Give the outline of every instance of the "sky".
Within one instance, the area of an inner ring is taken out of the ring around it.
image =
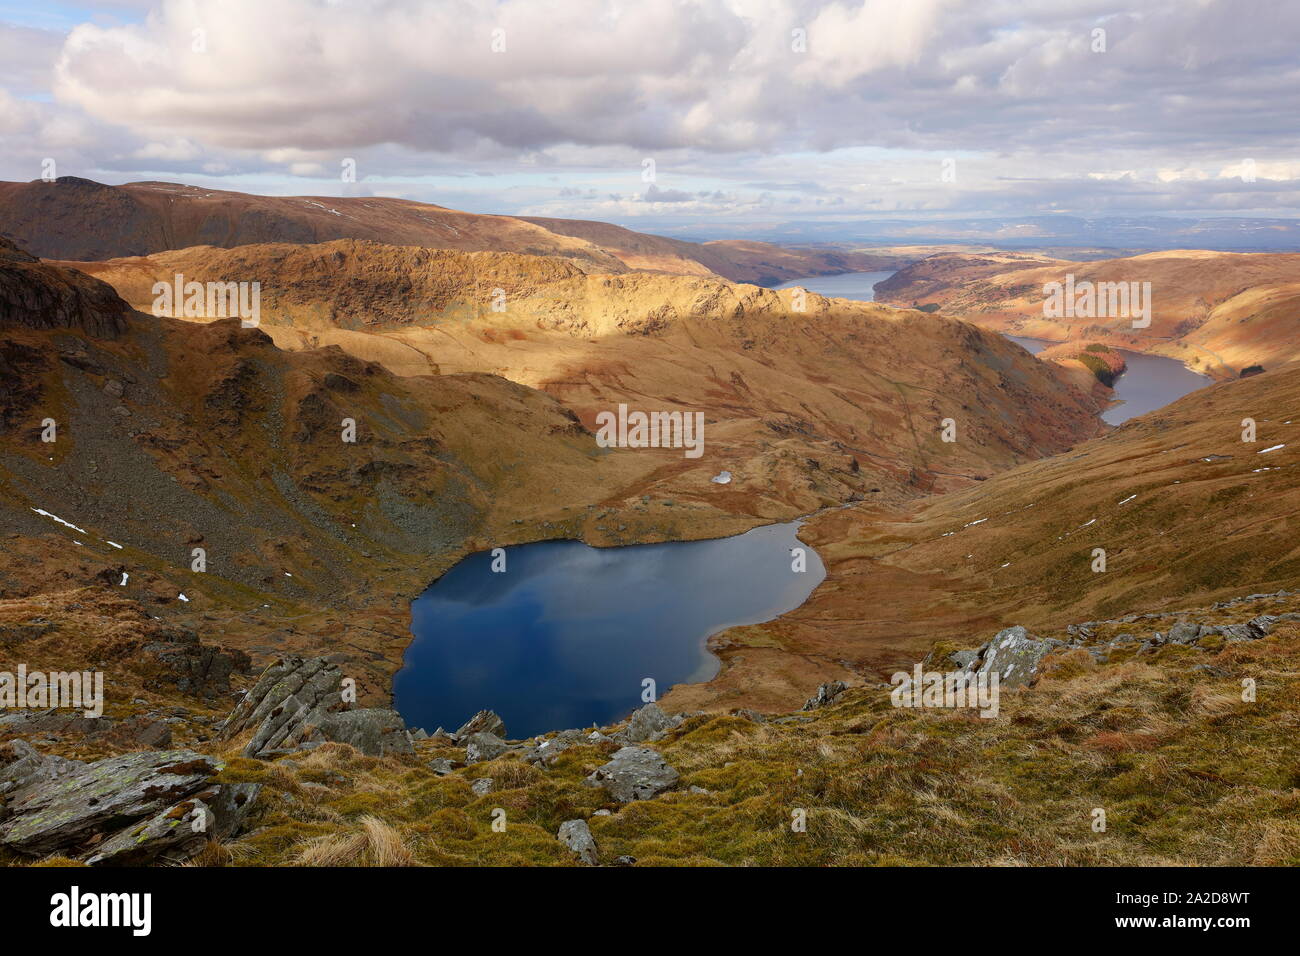
[[[162,180],[266,194],[401,196],[472,211],[605,220],[665,232],[803,221],[833,224],[889,219],[1052,216],[1300,217],[1300,2],[1251,0],[635,0],[105,0],[96,4],[0,0],[0,179],[26,181],[53,171],[109,183]]]

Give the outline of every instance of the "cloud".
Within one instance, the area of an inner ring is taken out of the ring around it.
[[[156,176],[280,176],[283,190],[311,178],[336,179],[341,159],[353,157],[375,190],[508,211],[545,209],[556,215],[870,215],[905,210],[927,213],[1157,206],[1193,202],[1200,208],[1271,208],[1291,195],[1300,133],[1292,120],[1300,7],[1261,0],[682,0],[670,3],[594,0],[162,0],[146,16],[82,23],[66,33],[0,26],[8,92],[0,102],[0,140],[20,169],[57,148],[77,167]],[[650,156],[661,174],[653,191],[640,192],[639,169]],[[957,160],[957,182],[940,183],[937,168],[945,157]],[[482,183],[448,188],[447,179],[483,173]],[[523,175],[544,170],[560,178],[545,186]],[[1254,158],[1254,184],[1232,172]]]

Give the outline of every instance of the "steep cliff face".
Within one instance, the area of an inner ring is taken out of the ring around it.
[[[19,327],[34,329],[79,329],[97,337],[112,338],[124,331],[130,308],[108,285],[92,280],[77,272],[46,265],[7,240],[0,239],[0,328]]]

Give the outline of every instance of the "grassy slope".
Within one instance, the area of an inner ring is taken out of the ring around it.
[[[1033,688],[1004,692],[1000,717],[989,720],[964,712],[893,708],[886,688],[855,688],[807,722],[757,724],[739,716],[694,716],[656,746],[683,775],[678,791],[621,808],[581,782],[614,749],[608,744],[570,749],[546,772],[510,756],[438,777],[423,765],[429,758],[457,754],[426,741],[415,758],[365,758],[343,745],[329,744],[306,756],[270,763],[239,758],[232,745],[224,778],[266,784],[246,836],[204,854],[206,864],[563,865],[573,861],[553,835],[563,820],[588,817],[604,861],[631,854],[639,864],[734,865],[1295,865],[1300,864],[1300,625],[1287,624],[1265,639],[1208,652],[1179,646],[1099,665],[1082,649],[1049,657],[1046,676]],[[1250,614],[1300,608],[1294,596],[1253,605]],[[477,777],[493,777],[495,790],[480,797],[469,786]],[[1258,685],[1256,702],[1241,701],[1241,679],[1249,677]],[[791,811],[807,810],[807,833],[790,831]],[[1204,610],[1191,616],[1204,622],[1242,618]],[[506,809],[506,832],[492,832],[492,812]],[[1106,811],[1107,831],[1092,831],[1093,809]],[[612,816],[590,816],[604,806]]]
[[[921,500],[901,512],[863,506],[825,512],[808,521],[800,536],[817,549],[828,569],[828,577],[804,605],[775,622],[723,632],[713,642],[741,680],[788,658],[848,661],[861,672],[888,672],[919,657],[934,639],[973,639],[1012,623],[1055,629],[1072,622],[1211,602],[1231,594],[1295,587],[1300,575],[1300,363],[1273,372],[1203,389],[1065,453],[1008,470],[965,490]],[[673,703],[684,708],[705,703],[703,690],[684,688]],[[1258,421],[1258,442],[1242,443],[1240,421],[1249,415]],[[1093,550],[1107,549],[1107,572],[1092,572]],[[1260,455],[1277,443],[1287,447]]]

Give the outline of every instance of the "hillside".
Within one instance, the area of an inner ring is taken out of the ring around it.
[[[520,865],[1287,864],[1299,861],[1294,768],[1300,639],[1296,518],[1300,363],[1201,391],[1093,439],[1095,403],[1000,336],[942,316],[810,296],[807,313],[791,313],[790,295],[693,276],[592,276],[558,259],[391,247],[346,241],[315,246],[202,248],[70,269],[4,246],[0,259],[2,393],[0,639],[47,667],[100,667],[110,688],[104,724],[27,712],[0,719],[0,864],[183,861],[207,865]],[[625,724],[515,740],[487,713],[454,734],[408,735],[385,709],[387,682],[409,638],[406,599],[468,550],[551,536],[613,543],[726,534],[816,505],[801,534],[825,561],[827,578],[805,605],[778,620],[714,637],[724,668],[712,683],[680,686]],[[1013,622],[1029,628],[1034,661],[1023,685],[1004,688],[996,720],[965,710],[896,708],[881,680],[921,659],[946,670],[959,650],[992,666],[992,636]],[[709,452],[698,466],[663,452],[595,451],[586,419],[594,407],[623,397],[708,408]],[[265,328],[151,316],[132,308],[151,278],[178,269],[189,275],[267,275]],[[235,717],[280,694],[275,668],[305,665],[358,677],[365,708],[320,716],[307,750],[261,752],[255,742],[301,701],[244,726]],[[187,772],[175,806],[156,793],[120,818],[106,812],[159,766]],[[197,804],[214,808],[212,836],[178,842],[167,824]],[[923,436],[921,425],[956,403],[961,429],[951,446]],[[479,285],[507,289],[506,312],[480,311]],[[734,485],[712,485],[708,473],[739,459]],[[537,381],[542,391],[480,370],[488,364]],[[343,417],[361,423],[355,447],[338,441]],[[1244,416],[1258,417],[1258,443],[1239,441]],[[1092,572],[1093,547],[1108,549],[1108,570]],[[209,571],[191,570],[192,548],[205,549]],[[39,440],[48,417],[59,422],[54,444]],[[1108,814],[1104,833],[1090,827],[1098,806]],[[429,309],[456,321],[421,325]],[[398,347],[422,356],[403,369]]]
[[[922,655],[934,641],[964,642],[1013,621],[1034,629],[1059,630],[1073,622],[1202,605],[1237,594],[1295,587],[1300,573],[1300,364],[1201,390],[1057,456],[1009,469],[965,490],[919,500],[901,510],[854,505],[810,518],[800,535],[817,549],[827,567],[827,581],[799,608],[775,622],[722,632],[710,642],[729,665],[716,682],[675,690],[671,702],[682,709],[742,698],[758,707],[789,698],[812,662],[842,662],[841,677],[888,673]],[[1258,441],[1241,442],[1241,420],[1257,417]],[[1093,572],[1094,547],[1106,550],[1106,572]]]
[[[215,632],[255,657],[306,644],[319,651],[323,635],[360,670],[365,693],[383,696],[408,640],[405,602],[470,549],[556,536],[603,536],[596,528],[607,515],[621,515],[618,524],[648,541],[744,531],[754,523],[709,504],[630,509],[618,490],[638,487],[657,466],[656,458],[596,448],[591,435],[553,398],[486,373],[404,378],[333,348],[282,352],[265,333],[230,319],[202,325],[135,312],[102,283],[6,248],[0,259],[0,425],[0,513],[4,538],[0,588],[10,598],[100,582],[111,600],[133,600],[170,624]],[[191,571],[195,547],[206,551],[206,572]],[[355,443],[342,441],[344,418],[356,422]]]
[[[63,177],[52,182],[0,183],[0,234],[41,258],[85,261],[143,255],[200,245],[228,248],[257,243],[316,243],[339,239],[371,240],[396,245],[467,251],[492,251],[564,257],[586,272],[619,273],[632,269],[704,276],[716,274],[736,281],[777,282],[792,278],[861,269],[892,268],[912,260],[913,256],[818,252],[750,242],[694,243],[643,234],[607,223],[466,213],[438,205],[384,197],[328,196],[265,196],[161,182],[144,182],[110,186],[74,177]]]
[[[297,349],[332,345],[401,374],[489,372],[549,392],[592,428],[598,412],[618,406],[682,408],[704,412],[709,432],[707,453],[697,461],[663,458],[656,482],[641,492],[713,503],[735,513],[785,519],[856,495],[877,494],[892,501],[985,476],[1011,463],[1056,452],[1097,431],[1095,413],[1105,402],[1054,365],[1036,361],[1000,337],[945,318],[808,294],[805,312],[794,311],[794,295],[711,278],[644,274],[588,275],[564,260],[495,253],[464,253],[341,241],[310,246],[268,245],[222,250],[207,247],[76,266],[110,283],[136,308],[150,308],[153,283],[181,274],[201,282],[239,277],[262,282],[263,329],[282,347]],[[939,433],[943,418],[959,421],[969,440],[944,444]],[[708,480],[724,468],[737,478],[723,489]]]
[[[990,329],[1053,341],[1094,342],[1172,357],[1195,369],[1220,379],[1234,377],[1247,366],[1275,367],[1300,358],[1300,255],[1179,250],[1088,262],[1070,262],[1023,254],[939,254],[910,265],[877,286],[877,299],[899,305],[936,303],[945,313],[960,316]],[[1064,281],[1071,274],[1077,287],[1080,282],[1150,283],[1151,311],[1149,328],[1132,328],[1132,316],[1080,317],[1051,317],[1044,315],[1045,284]]]

